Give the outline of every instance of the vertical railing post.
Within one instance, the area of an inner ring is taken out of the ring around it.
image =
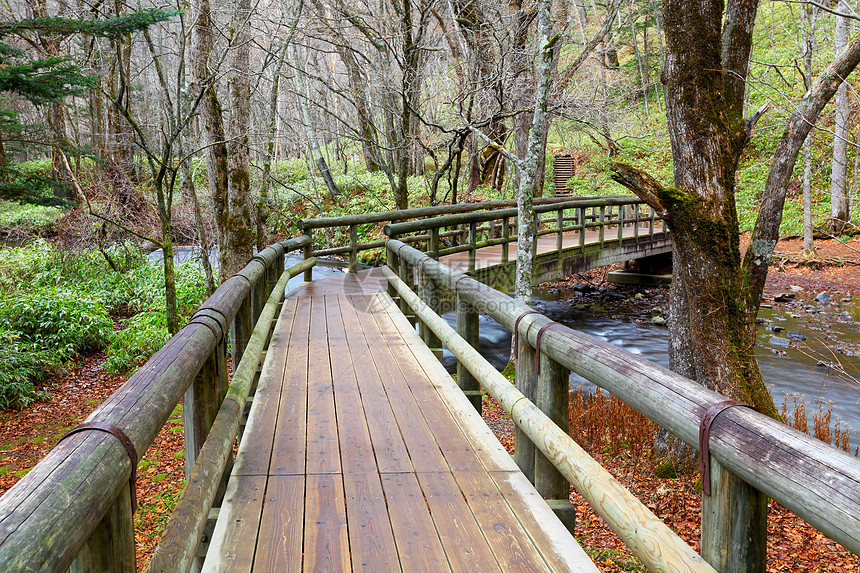
[[[468,225],[468,237],[469,245],[468,266],[468,270],[471,272],[475,270],[476,253],[477,231],[477,224],[475,221],[471,221]]]
[[[305,260],[310,259],[313,255],[313,229],[305,229],[305,233],[309,239],[308,243],[304,246],[303,251],[303,256]],[[303,280],[306,282],[311,282],[313,279],[313,275],[312,268],[308,268],[304,273]]]
[[[127,481],[119,494],[78,554],[69,569],[70,573],[86,573],[98,571],[125,573],[134,573],[136,569],[136,552],[130,486]]]
[[[400,278],[410,290],[415,291],[413,266],[407,262],[404,258],[400,258],[399,271],[397,271]],[[410,321],[414,325],[417,319],[413,314],[409,306],[402,297],[400,300],[400,307],[401,311]]]
[[[386,263],[393,273],[399,273],[399,258],[392,248],[386,244]],[[389,281],[387,288],[387,292],[392,299],[396,299],[398,296],[395,288]],[[395,239],[398,235],[391,235],[389,239]]]
[[[456,293],[456,324],[458,334],[475,349],[479,350],[479,316],[476,310],[461,294]],[[465,365],[458,361],[457,366],[457,384],[466,395],[477,411],[481,414],[482,408],[482,399],[479,382],[468,370]]]
[[[422,271],[419,266],[419,286],[420,296],[425,304],[434,312],[439,313],[440,303],[438,293],[438,288],[434,281]],[[426,325],[422,324],[420,330],[421,336],[425,343],[441,362],[442,358],[442,353],[441,342],[437,336]]]
[[[439,227],[434,227],[430,229],[430,251],[429,255],[435,260],[439,259],[440,244],[439,239]]]
[[[580,229],[579,236],[579,249],[581,252],[584,251],[585,242],[586,226],[585,220],[586,218],[586,212],[585,208],[581,207],[578,210],[578,216]]]
[[[627,206],[619,205],[618,208],[618,220],[617,218],[618,232],[617,237],[620,245],[623,239],[624,212]]]
[[[649,238],[653,240],[653,237],[655,233],[655,218],[656,214],[654,208],[652,207],[650,208],[649,227]]]
[[[184,394],[183,405],[183,421],[185,449],[185,473],[188,478],[227,391],[228,381],[226,358],[226,343],[223,339],[217,345],[214,350]],[[238,367],[238,361],[234,358],[234,368]]]
[[[270,293],[268,290],[267,270],[265,267],[263,274],[259,276],[257,280],[251,289],[251,302],[252,306],[251,323],[251,330],[253,326],[257,322]],[[251,331],[249,329],[249,338]]]
[[[563,209],[559,209],[557,213],[556,219],[556,223],[558,228],[556,242],[556,250],[560,253],[563,249],[563,241],[564,213]]]
[[[243,354],[253,328],[251,299],[253,294],[252,288],[242,302],[230,327],[230,344],[233,367],[237,367]]]
[[[605,229],[605,210],[606,210],[605,206],[600,206],[599,213],[599,243],[602,249],[604,241]]]
[[[703,494],[701,528],[701,556],[719,572],[754,572],[765,571],[767,560],[767,511],[768,497],[725,469],[711,457],[710,465],[711,495]]]
[[[358,269],[357,268],[357,225],[351,224],[349,227],[349,245],[350,249],[349,254],[349,273],[356,273]]]
[[[502,236],[504,240],[502,244],[502,263],[505,263],[509,262],[509,254],[510,232],[510,217],[505,217],[502,221]]]
[[[517,341],[516,373],[515,377],[517,389],[529,400],[534,403],[536,398],[536,375],[534,365],[535,351],[529,346],[526,327],[525,332],[521,329],[520,335],[516,337]],[[535,447],[526,434],[515,426],[514,433],[515,449],[514,458],[516,463],[525,476],[533,483],[535,478]]]
[[[639,239],[640,223],[640,204],[636,203],[634,206],[634,237],[637,243]]]
[[[567,435],[569,431],[569,371],[560,364],[541,353],[540,359],[540,369],[537,375],[536,405],[545,414]],[[535,477],[534,484],[539,493],[545,498],[556,514],[572,533],[575,526],[575,509],[569,501],[570,488],[569,483],[542,452],[535,450]]]

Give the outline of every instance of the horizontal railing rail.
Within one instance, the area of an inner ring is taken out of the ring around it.
[[[770,497],[854,553],[860,553],[860,460],[749,408],[729,408],[710,421],[708,444],[711,467],[708,477],[715,484],[703,510],[702,535],[702,555],[710,561],[762,553],[764,540],[750,532],[747,538],[725,539],[725,525],[759,510],[739,505],[721,508],[722,501],[735,494],[727,485],[725,474]],[[387,244],[388,267],[398,274],[404,285],[410,285],[417,273],[419,294],[443,288],[456,294],[459,329],[461,305],[489,316],[512,332],[517,331],[521,362],[532,362],[522,354],[523,347],[537,353],[542,368],[554,365],[576,373],[614,395],[697,450],[704,420],[725,404],[725,397],[662,367],[595,338],[560,325],[514,299],[440,263],[400,241],[391,239]],[[546,413],[563,407],[551,398],[552,390],[535,389]],[[476,340],[476,327],[461,331],[462,338]],[[555,376],[556,385],[563,384],[566,404],[567,376]],[[540,469],[540,458],[536,456],[532,476]],[[468,381],[462,382],[458,366],[458,383],[463,388]]]
[[[0,499],[0,571],[91,571],[132,572],[136,570],[132,503],[134,464],[153,442],[179,402],[183,398],[186,474],[189,475],[227,392],[227,340],[234,365],[240,365],[253,328],[284,269],[284,253],[306,247],[311,238],[304,236],[274,244],[255,255],[242,271],[226,280],[198,309],[187,324],[85,420],[100,426],[102,430],[77,432],[64,439]]]

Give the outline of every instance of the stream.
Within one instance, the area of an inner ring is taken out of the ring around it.
[[[757,357],[762,374],[779,409],[787,398],[790,416],[793,402],[803,400],[811,428],[813,411],[832,409],[831,428],[838,420],[843,430],[848,429],[852,452],[860,443],[860,352],[860,308],[856,304],[837,302],[825,305],[798,298],[797,309],[781,310],[762,308],[759,314]],[[572,291],[535,291],[532,307],[554,320],[668,368],[668,328],[651,324],[641,311],[628,308],[617,298],[604,306],[599,298],[585,298]],[[511,337],[506,329],[487,316],[480,316],[480,353],[498,369],[502,369],[509,360]],[[570,377],[571,390],[593,391],[597,387],[573,372]],[[449,371],[456,371],[456,361],[448,350],[444,349],[443,360]],[[843,374],[820,363],[840,365],[848,375]],[[449,325],[456,326],[455,314],[451,313],[444,316]],[[667,300],[667,294],[658,294],[655,307]],[[788,336],[795,333],[807,338],[790,340]]]

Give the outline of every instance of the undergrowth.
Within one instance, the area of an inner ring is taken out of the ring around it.
[[[166,323],[162,266],[152,263],[133,245],[116,245],[108,251],[118,269],[111,268],[103,254],[93,247],[67,251],[58,249],[41,238],[23,246],[0,248],[0,387],[0,408],[22,407],[45,396],[45,389],[40,387],[54,368],[66,364],[85,352],[105,348],[108,358],[107,367],[111,373],[125,372],[143,363],[169,338]],[[186,317],[206,298],[207,291],[202,271],[192,262],[176,266],[177,301],[179,314]]]

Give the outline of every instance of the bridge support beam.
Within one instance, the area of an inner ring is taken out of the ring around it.
[[[569,370],[542,353],[540,357],[540,371],[537,375],[536,404],[540,410],[550,418],[565,434],[569,434]],[[575,525],[575,508],[569,501],[570,483],[540,451],[535,449],[535,476],[534,485],[569,531],[573,533]]]
[[[701,556],[720,573],[758,573],[766,570],[767,556],[767,496],[724,468],[712,456],[710,463],[711,495],[703,495],[701,534]]]
[[[458,334],[476,350],[479,350],[479,315],[475,308],[457,293],[456,308],[456,322]],[[479,383],[462,362],[458,361],[457,366],[457,382],[460,389],[465,393],[469,400],[478,412],[482,413],[482,397]]]
[[[532,403],[536,402],[537,384],[537,377],[535,372],[534,363],[535,352],[527,342],[528,338],[526,334],[521,333],[517,338],[516,379],[516,388]],[[534,445],[525,433],[515,426],[514,435],[515,449],[514,458],[517,465],[531,483],[535,484],[535,457],[536,449]]]
[[[134,529],[130,487],[127,481],[114,502],[84,545],[70,567],[70,573],[86,573],[96,571],[107,571],[121,573],[134,573],[136,569],[136,557]]]

